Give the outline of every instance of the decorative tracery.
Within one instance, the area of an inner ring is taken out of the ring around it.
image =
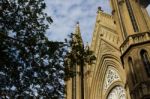
[[[119,74],[117,72],[113,67],[109,67],[107,71],[106,70],[106,74],[104,84],[104,90],[107,90],[110,85],[114,82],[120,80]]]
[[[112,89],[107,98],[108,99],[126,99],[125,89],[124,88],[120,86],[116,86],[116,87]]]

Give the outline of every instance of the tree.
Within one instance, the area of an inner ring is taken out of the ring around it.
[[[69,49],[67,54],[66,54],[65,71],[66,80],[75,76],[76,74],[76,72],[75,72],[73,67],[76,66],[80,66],[81,78],[81,99],[84,99],[84,66],[88,65],[86,64],[90,64],[90,65],[94,63],[94,61],[96,58],[94,55],[93,51],[90,50],[88,46],[86,47],[84,47],[84,45],[82,41],[82,39],[80,35],[81,34],[71,34],[70,37],[71,39],[70,40],[66,40],[66,41],[68,44]]]
[[[44,0],[0,0],[0,46],[0,97],[9,97],[13,98],[20,97],[28,97],[32,96],[49,98],[50,99],[58,99],[63,97],[63,91],[64,85],[62,80],[64,75],[63,69],[64,69],[62,61],[63,61],[63,53],[64,55],[63,43],[59,42],[55,42],[49,41],[45,34],[45,33],[49,26],[53,21],[50,16],[49,16],[43,11],[46,7]]]

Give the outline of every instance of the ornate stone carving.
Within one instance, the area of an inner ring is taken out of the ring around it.
[[[113,89],[112,90],[109,94],[107,98],[108,99],[126,99],[125,89],[124,88],[120,86],[117,86]]]
[[[106,91],[111,84],[116,81],[120,80],[120,78],[117,72],[113,67],[109,67],[106,73],[104,84],[104,90]]]

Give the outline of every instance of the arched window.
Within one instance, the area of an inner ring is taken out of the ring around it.
[[[133,82],[133,85],[136,84],[137,81],[136,74],[135,74],[133,62],[131,57],[129,57],[128,60],[129,68],[131,72],[131,78]]]
[[[127,99],[126,95],[125,90],[122,86],[117,86],[112,89],[107,97],[107,99]]]
[[[150,59],[148,54],[146,50],[142,50],[140,53],[141,57],[143,63],[148,76],[149,78],[150,76]]]

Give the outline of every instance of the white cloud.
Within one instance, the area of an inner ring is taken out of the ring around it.
[[[45,0],[47,5],[47,7],[46,12],[50,15],[51,15],[54,22],[50,27],[51,28],[47,31],[47,35],[51,41],[52,40],[63,41],[67,36],[69,34],[73,32],[74,32],[76,22],[78,21],[80,22],[80,26],[83,39],[84,42],[91,42],[92,35],[95,23],[96,18],[96,14],[98,6],[101,6],[104,11],[110,13],[111,11],[110,4],[109,0]],[[150,11],[150,7],[146,8]]]
[[[69,34],[73,32],[74,32],[76,22],[79,21],[80,23],[81,31],[83,38],[84,42],[91,41],[92,34],[96,18],[96,14],[98,6],[102,5],[103,9],[107,10],[108,12],[109,4],[108,0],[45,0],[47,5],[47,7],[46,12],[50,15],[51,15],[54,21],[54,22],[50,27],[50,28],[47,32],[47,36],[48,36],[50,40],[56,40],[63,41],[67,36]]]

